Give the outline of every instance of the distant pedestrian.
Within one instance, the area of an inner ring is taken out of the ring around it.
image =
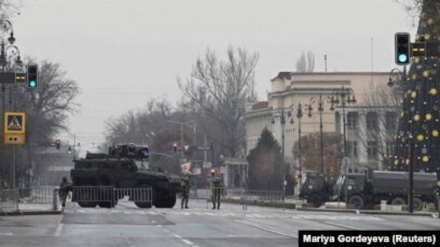
[[[64,176],[62,179],[62,180],[59,187],[58,193],[63,209],[65,206],[66,200],[69,193],[69,184],[67,179],[68,178]]]
[[[186,210],[187,209],[190,207],[188,207],[189,195],[191,186],[190,182],[189,177],[187,174],[185,177],[184,176],[181,183],[182,187],[182,193],[181,208],[183,209],[185,205]]]
[[[211,180],[210,185],[211,189],[213,208],[211,209],[220,209],[221,199],[221,198],[223,187],[222,185],[220,176],[219,176],[213,171],[211,174]]]

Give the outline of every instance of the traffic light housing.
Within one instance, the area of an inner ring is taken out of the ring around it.
[[[28,88],[37,88],[38,86],[38,66],[33,64],[27,66],[27,84]]]
[[[410,62],[410,34],[408,33],[396,33],[395,36],[395,61],[397,65],[408,65]]]
[[[69,154],[73,151],[72,150],[71,146],[68,146],[68,152]]]
[[[176,153],[177,153],[177,143],[173,143],[173,152]]]

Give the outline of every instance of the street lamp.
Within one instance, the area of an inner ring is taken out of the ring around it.
[[[285,194],[287,182],[286,179],[286,171],[284,153],[285,153],[284,148],[285,150],[285,129],[286,117],[290,117],[290,123],[292,124],[294,123],[290,109],[286,109],[282,108],[280,114],[276,113],[273,114],[272,123],[273,124],[275,124],[275,119],[276,117],[280,117],[280,122],[282,129],[281,133],[282,135],[282,142],[281,140],[282,145],[281,152],[282,152],[283,164],[283,201],[285,198]]]
[[[16,40],[14,36],[12,23],[8,20],[0,20],[0,27],[1,33],[9,33],[9,37],[7,39],[8,44],[5,41],[6,37],[0,37],[1,42],[0,47],[0,59],[1,73],[10,72],[14,72],[22,67],[22,62],[20,58],[20,54],[19,50],[17,46],[13,45]],[[16,157],[16,148],[13,144],[12,154],[12,158],[11,181],[10,179],[12,189],[15,189],[16,185],[15,179]],[[2,105],[3,115],[5,112],[5,84],[3,81],[2,86],[2,94],[3,98],[2,101]],[[12,89],[10,89],[11,94],[10,99],[10,104],[12,109]]]
[[[409,206],[408,209],[409,213],[413,213],[413,201],[414,197],[413,193],[414,181],[414,163],[417,161],[414,157],[414,151],[415,147],[412,145],[415,145],[413,136],[414,132],[414,123],[410,120],[410,130],[408,150],[408,154],[410,159],[408,169],[409,183],[408,198],[408,202]],[[390,87],[394,87],[397,83],[397,89],[402,92],[410,90],[410,85],[407,79],[406,74],[406,66],[404,66],[404,70],[402,75],[402,72],[396,68],[391,70],[389,80],[390,81],[386,84]],[[408,104],[410,115],[410,119],[414,119],[414,115],[416,110],[414,106],[409,107]]]
[[[298,174],[299,180],[299,186],[301,189],[302,179],[302,155],[301,157],[302,149],[301,130],[301,120],[303,116],[303,108],[304,106],[304,110],[308,110],[308,109],[307,105],[303,106],[301,103],[297,103],[299,104],[295,107],[294,105],[293,108],[296,108],[296,116],[298,120],[298,148],[299,150],[298,155],[299,175]],[[311,117],[310,113],[308,116]]]
[[[311,117],[312,115],[311,113],[313,109],[312,105],[316,103],[317,103],[318,107],[317,109],[319,113],[320,120],[319,128],[320,126],[320,173],[323,174],[325,173],[324,168],[324,153],[323,132],[323,121],[322,117],[324,109],[324,102],[331,103],[331,99],[332,98],[328,97],[325,99],[322,98],[322,93],[321,95],[320,93],[319,98],[311,97],[308,105],[305,106],[307,106],[308,116]]]
[[[345,108],[347,104],[354,104],[356,103],[356,99],[354,95],[354,91],[350,88],[344,88],[344,86],[340,87],[342,88],[337,88],[332,91],[332,95],[330,99],[331,106],[330,110],[335,110],[334,106],[337,105],[341,105],[342,107],[343,129],[343,150],[344,158],[347,157],[346,136],[346,123]]]

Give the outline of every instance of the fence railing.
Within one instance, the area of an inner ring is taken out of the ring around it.
[[[103,205],[108,205],[107,207],[116,205],[118,200],[125,201],[132,201],[138,203],[148,203],[152,204],[152,188],[116,188],[112,186],[74,186],[72,190],[72,201],[84,206],[88,207],[92,207],[97,206],[92,203],[97,203]],[[109,205],[105,203],[112,203]]]
[[[55,186],[40,186],[38,187],[31,187],[12,189],[4,189],[0,190],[0,213],[4,213],[34,211],[40,211],[61,210],[61,205],[58,193],[58,188]],[[99,205],[99,201],[104,207],[107,205],[113,206],[118,202],[133,202],[141,207],[148,207],[148,205],[152,205],[153,197],[151,188],[115,188],[111,186],[74,186],[68,196],[68,201],[81,202],[86,206]],[[207,202],[212,202],[213,193],[219,193],[221,202],[240,204],[244,207],[248,205],[263,205],[274,204],[279,205],[284,202],[283,198],[282,191],[270,191],[246,190],[242,188],[220,188],[212,189],[198,190],[198,198],[206,199]]]
[[[32,211],[36,211],[57,210],[59,203],[58,204],[57,188],[50,186],[43,186],[39,187],[29,187],[13,189],[0,189],[0,212],[4,213],[21,212]]]

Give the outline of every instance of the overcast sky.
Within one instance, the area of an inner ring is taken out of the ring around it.
[[[294,71],[296,60],[305,48],[315,53],[315,71],[324,71],[324,55],[328,55],[328,71],[350,72],[359,71],[391,71],[394,67],[394,32],[405,31],[415,34],[413,22],[401,5],[393,0],[183,0],[23,0],[23,5],[19,15],[12,19],[17,45],[22,53],[42,60],[46,59],[60,63],[69,78],[77,81],[82,91],[77,101],[81,104],[80,112],[70,118],[71,133],[76,133],[79,138],[97,138],[104,133],[104,122],[111,117],[116,117],[129,110],[140,110],[150,98],[166,97],[174,104],[182,95],[177,85],[176,77],[187,78],[196,59],[204,54],[209,46],[223,59],[229,45],[240,47],[259,54],[259,62],[256,68],[256,81],[259,99],[265,101],[271,80],[279,71]]]

